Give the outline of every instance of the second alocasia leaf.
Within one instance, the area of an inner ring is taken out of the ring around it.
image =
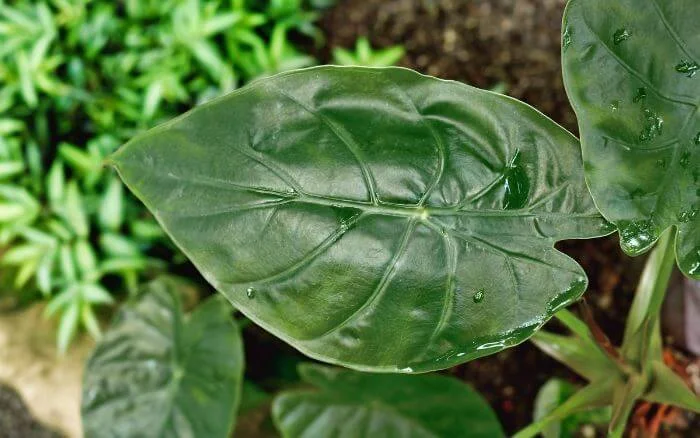
[[[95,348],[86,365],[83,388],[82,409],[83,426],[86,438],[101,437],[151,437],[155,438],[188,437],[226,438],[231,436],[240,397],[244,363],[242,339],[238,326],[232,318],[229,306],[221,296],[215,296],[202,303],[189,315],[183,313],[178,290],[183,286],[178,280],[161,278],[144,285],[142,294],[125,304],[115,318],[112,326]]]
[[[275,398],[272,407],[274,421],[284,438],[353,438],[376,437],[409,438],[445,438],[450,437],[497,438],[505,436],[496,414],[478,392],[457,379],[438,375],[424,375],[416,376],[361,373],[344,369],[310,364],[301,364],[298,369],[302,380],[312,385],[314,389],[302,389],[283,392]]]
[[[587,178],[594,198],[605,217],[618,225],[623,249],[634,256],[647,251],[670,225],[678,228],[676,250],[679,267],[689,276],[700,280],[700,111],[700,21],[700,1],[694,0],[571,0],[566,10],[563,37],[564,79],[568,93],[579,119]]]
[[[324,67],[292,72],[256,82],[132,140],[112,158],[128,187],[148,206],[172,238],[214,286],[251,319],[313,358],[364,370],[413,372],[439,369],[495,352],[524,340],[561,307],[580,297],[588,281],[579,265],[552,247],[557,240],[601,236],[609,231],[585,187],[577,139],[531,107],[504,96],[394,68],[386,69]]]

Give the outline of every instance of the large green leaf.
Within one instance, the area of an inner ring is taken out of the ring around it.
[[[596,237],[608,231],[585,186],[578,143],[570,134],[532,108],[507,97],[396,68],[383,69],[326,67],[297,71],[259,81],[131,140],[112,159],[128,187],[150,208],[161,224],[210,282],[251,319],[314,358],[363,370],[412,372],[443,368],[514,345],[529,336],[557,310],[578,298],[586,287],[586,276],[578,264],[552,247],[558,239]]]
[[[435,375],[411,376],[361,373],[337,368],[307,364],[302,364],[299,369],[303,380],[313,385],[317,390],[300,390],[283,393],[276,398],[273,404],[273,415],[276,425],[285,438],[320,438],[409,437],[414,438],[445,437],[495,438],[504,435],[496,415],[478,393],[456,379]]]
[[[158,280],[148,285],[145,294],[123,307],[109,331],[99,343],[88,361],[85,373],[82,406],[83,423],[86,437],[228,437],[232,429],[239,400],[243,366],[243,351],[239,331],[231,317],[230,306],[218,297],[201,304],[190,317],[183,316],[179,300],[170,281]]]
[[[678,226],[677,255],[679,266],[688,275],[700,279],[700,111],[700,75],[696,74],[700,60],[700,2],[695,0],[571,0],[565,13],[563,51],[564,79],[568,93],[579,118],[586,174],[593,196],[605,217],[619,226],[623,250],[632,255],[643,253],[651,247],[663,231],[672,225]]]

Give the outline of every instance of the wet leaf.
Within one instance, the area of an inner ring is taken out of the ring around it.
[[[112,158],[127,186],[147,205],[173,239],[213,285],[248,317],[313,358],[359,369],[412,372],[445,368],[523,342],[559,308],[579,298],[588,283],[581,267],[552,247],[559,239],[596,237],[609,232],[585,186],[578,144],[570,134],[528,106],[507,97],[396,68],[382,69],[323,67],[288,73],[257,82],[134,139]]]
[[[110,329],[98,344],[87,364],[83,389],[82,408],[83,422],[86,436],[215,437],[228,437],[233,427],[234,415],[238,405],[243,368],[243,350],[239,332],[231,317],[230,308],[217,297],[201,304],[189,318],[183,315],[179,300],[170,281],[157,280],[146,287],[143,295],[123,307]]]
[[[317,390],[286,391],[276,398],[273,404],[273,417],[284,438],[310,437],[321,438],[342,436],[348,438],[373,436],[382,437],[446,437],[468,436],[475,438],[504,436],[496,415],[478,393],[456,379],[435,375],[411,376],[361,373],[343,369],[302,363],[299,370],[303,380],[313,385]]]
[[[695,74],[695,67],[700,59],[700,34],[696,19],[700,14],[700,2],[693,0],[571,0],[565,14],[565,38],[569,43],[563,49],[564,80],[568,93],[579,119],[586,174],[593,196],[605,217],[618,225],[623,249],[632,256],[648,251],[664,230],[673,225],[678,226],[677,259],[684,274],[700,279],[700,111],[700,75]]]

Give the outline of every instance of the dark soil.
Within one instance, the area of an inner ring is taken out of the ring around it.
[[[46,428],[35,420],[32,416],[22,398],[10,387],[0,384],[0,437],[5,438],[61,438],[59,434]]]
[[[490,88],[500,84],[506,85],[507,94],[530,103],[572,131],[576,130],[576,120],[564,92],[560,69],[560,29],[565,0],[340,0],[335,8],[324,16],[323,27],[328,39],[326,47],[353,47],[358,36],[367,34],[376,48],[403,43],[407,53],[400,65],[446,79],[452,79],[483,88]]]

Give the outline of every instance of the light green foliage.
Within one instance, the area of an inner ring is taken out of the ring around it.
[[[176,243],[218,290],[248,317],[312,357],[358,369],[411,372],[440,369],[501,350],[525,340],[558,309],[579,298],[588,283],[581,266],[552,247],[557,240],[601,236],[611,231],[598,213],[585,186],[578,144],[572,135],[530,107],[507,97],[398,68],[320,67],[282,74],[254,83],[227,96],[198,107],[186,115],[134,138],[111,158],[126,184],[152,211]]]
[[[610,421],[611,413],[611,407],[599,408],[573,414],[559,421],[551,422],[541,433],[544,438],[564,438],[574,436],[579,427],[585,424],[606,424]],[[536,397],[533,418],[535,422],[545,417],[568,400],[577,390],[576,386],[564,380],[556,378],[552,378],[543,385]]]
[[[623,249],[632,256],[648,251],[667,227],[676,226],[678,235],[676,253],[679,267],[687,275],[700,280],[700,110],[700,49],[700,32],[697,19],[700,15],[700,1],[693,0],[571,0],[565,13],[563,53],[564,81],[581,128],[586,175],[593,196],[605,217],[618,226]]]
[[[457,379],[436,375],[409,376],[405,375],[378,375],[303,363],[298,369],[302,379],[313,386],[314,390],[300,390],[284,392],[277,397],[273,404],[273,417],[284,438],[330,438],[334,437],[359,438],[369,437],[432,438],[452,437],[495,438],[504,436],[496,415],[478,393]]]
[[[98,344],[87,362],[84,380],[82,403],[83,423],[86,437],[185,437],[228,438],[233,428],[240,399],[244,363],[242,343],[239,330],[231,316],[230,306],[218,295],[201,304],[189,315],[183,314],[178,293],[179,282],[173,279],[158,279],[145,286],[142,294],[123,306],[110,329]]]
[[[393,46],[377,50],[373,50],[367,37],[362,37],[357,40],[354,52],[338,47],[333,49],[333,62],[338,65],[349,66],[384,67],[394,66],[404,56],[405,52],[403,46]]]
[[[0,1],[0,246],[4,253],[0,263],[14,275],[12,286],[19,290],[39,290],[51,301],[46,313],[60,315],[59,344],[63,350],[81,324],[96,336],[99,332],[92,307],[113,301],[103,289],[133,291],[144,274],[163,269],[170,262],[173,251],[154,220],[124,189],[112,170],[104,167],[104,158],[130,137],[194,105],[231,90],[249,79],[315,63],[314,59],[299,52],[287,38],[293,32],[321,41],[319,30],[312,24],[318,16],[300,0],[255,1],[233,0],[90,0]],[[148,256],[157,253],[160,260]]]

